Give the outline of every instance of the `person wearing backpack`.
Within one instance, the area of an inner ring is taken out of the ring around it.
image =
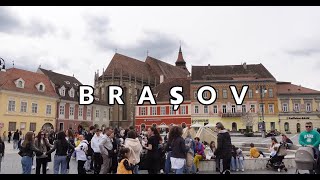
[[[78,168],[77,166],[78,172],[78,174],[86,174],[86,169],[85,171],[84,164],[86,163],[87,159],[88,143],[87,139],[86,141],[83,135],[79,135],[79,140],[81,141],[79,145],[75,148],[76,154],[76,159],[78,163]]]

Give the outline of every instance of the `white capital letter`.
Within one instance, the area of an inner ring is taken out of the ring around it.
[[[122,93],[123,95],[123,91],[122,87],[114,85],[111,85],[108,87],[109,91],[109,103],[110,105],[114,105],[115,103],[114,99],[115,100],[116,100],[119,105],[124,105],[124,103],[122,99],[121,100]],[[117,94],[115,94],[115,91],[117,91]]]
[[[182,96],[183,91],[183,87],[179,86],[175,86],[177,87],[172,87],[170,90],[170,94],[173,98],[170,99],[170,104],[174,106],[173,107],[174,111],[178,110],[180,104],[183,103],[184,99],[183,94]]]
[[[82,105],[89,105],[93,103],[94,99],[93,95],[94,91],[94,88],[92,86],[84,85],[80,85],[79,88],[79,104]]]
[[[236,87],[237,86],[231,85],[229,87],[231,91],[233,96],[236,103],[236,105],[242,105],[247,91],[249,87],[250,86],[246,85],[242,86],[240,97],[239,97]]]
[[[139,98],[138,105],[143,105],[144,101],[149,101],[152,105],[156,105],[155,98],[154,100],[153,94],[150,87],[148,86],[144,86],[140,96]]]
[[[214,88],[210,86],[204,86],[200,87],[197,94],[197,98],[200,103],[204,105],[210,105],[214,103],[216,99],[216,92]],[[209,100],[205,100],[203,97],[203,92],[205,91],[209,91],[211,95],[210,99]]]

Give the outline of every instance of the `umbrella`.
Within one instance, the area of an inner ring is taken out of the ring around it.
[[[203,127],[205,127],[212,128],[216,126],[213,124],[208,124]]]
[[[196,123],[192,125],[189,127],[194,127],[198,128],[203,127],[203,125]]]
[[[162,124],[156,127],[160,128],[170,128],[166,125],[164,124]]]

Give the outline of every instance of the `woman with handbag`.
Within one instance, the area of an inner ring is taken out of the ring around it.
[[[33,132],[27,132],[26,136],[25,134],[25,139],[22,144],[21,147],[21,149],[18,154],[22,157],[21,161],[23,172],[23,174],[31,174],[32,164],[32,159],[34,152],[35,152],[37,156],[40,156],[45,154],[37,148],[35,147],[35,143],[34,139]]]
[[[51,146],[48,141],[45,137],[45,133],[44,131],[40,131],[38,134],[36,139],[35,140],[35,144],[36,148],[37,148],[41,151],[45,153],[49,150],[51,150],[47,148],[49,147],[50,148]],[[36,158],[36,174],[40,174],[40,171],[42,165],[42,174],[46,174],[47,163],[48,161],[47,155],[41,154],[43,155],[37,155]]]

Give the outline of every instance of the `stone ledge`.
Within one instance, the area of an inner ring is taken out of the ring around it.
[[[269,158],[245,158],[244,162],[245,170],[262,170],[266,169],[266,165]],[[215,171],[216,167],[216,161],[214,160],[202,160],[201,162],[200,160],[199,169],[201,171]],[[291,158],[285,158],[283,161],[287,169],[288,168],[295,168],[295,163],[294,158],[290,157]]]

